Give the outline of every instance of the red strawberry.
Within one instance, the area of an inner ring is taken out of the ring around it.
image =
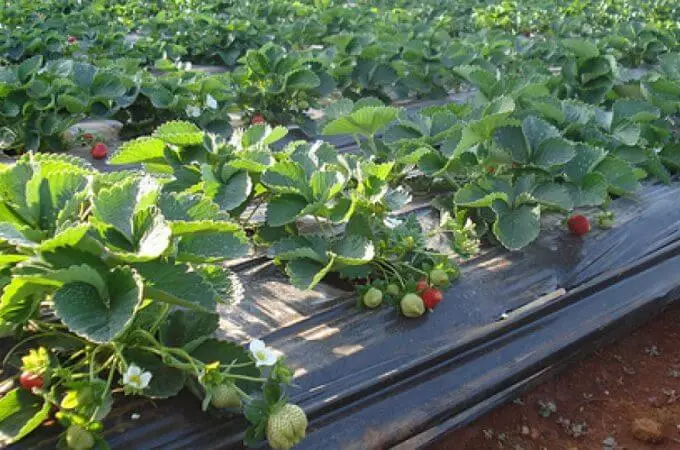
[[[101,143],[97,143],[92,147],[91,152],[91,156],[95,159],[100,160],[106,158],[107,154],[107,148],[105,144],[100,142]]]
[[[82,136],[85,140],[90,141],[91,141],[95,138],[94,137],[91,133],[84,133]]]
[[[266,122],[264,116],[261,114],[256,114],[252,117],[251,122],[251,124],[254,125],[261,124],[265,124]]]
[[[417,282],[416,289],[417,292],[421,292],[425,290],[429,287],[429,285],[426,279],[422,279]]]
[[[21,387],[29,391],[31,391],[34,387],[39,389],[43,387],[44,381],[42,376],[35,374],[31,372],[23,372],[20,376],[19,380]]]
[[[438,305],[441,301],[443,297],[442,293],[439,289],[433,288],[427,288],[422,294],[423,302],[428,309],[432,309]]]
[[[486,166],[486,172],[489,174],[494,174],[496,172],[496,168],[492,166]]]
[[[574,234],[578,236],[582,236],[586,234],[590,231],[590,225],[589,221],[586,216],[580,215],[574,215],[568,218],[567,223],[569,230]]]
[[[75,36],[71,35],[69,37],[68,35],[67,42],[69,44],[73,44],[77,42],[77,38]]]

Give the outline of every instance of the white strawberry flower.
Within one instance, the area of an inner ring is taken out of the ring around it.
[[[205,104],[206,102],[206,106],[214,110],[217,109],[218,105],[216,100],[209,94],[207,94]]]
[[[252,341],[249,346],[249,349],[254,358],[255,358],[257,367],[266,366],[272,366],[277,362],[278,358],[273,350],[267,347],[263,341],[257,339]]]
[[[152,377],[151,372],[145,371],[141,368],[135,364],[131,364],[128,368],[126,372],[123,376],[123,384],[127,387],[131,388],[135,390],[142,390],[146,388],[149,384]]]
[[[186,107],[186,112],[189,117],[198,117],[201,115],[201,111],[199,107],[192,105],[190,105]]]

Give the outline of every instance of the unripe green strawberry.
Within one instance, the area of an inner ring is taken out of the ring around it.
[[[386,292],[390,295],[394,296],[398,296],[400,294],[400,290],[398,286],[397,285],[392,283],[393,284],[388,284],[386,288]]]
[[[424,314],[425,310],[425,306],[422,299],[418,295],[411,293],[407,294],[401,299],[400,304],[401,310],[404,316],[411,318],[419,317]]]
[[[69,426],[66,432],[66,442],[69,449],[76,450],[87,450],[92,448],[95,444],[95,440],[92,434],[80,425],[73,424]]]
[[[307,418],[304,412],[299,406],[291,404],[287,404],[282,407],[271,414],[268,420],[266,433],[268,442],[272,449],[281,450],[288,450],[301,441],[305,436],[306,430],[308,423]]]
[[[241,399],[239,394],[234,385],[230,383],[226,383],[210,388],[211,400],[211,405],[214,407],[219,409],[224,408],[237,408],[241,407]]]
[[[366,307],[371,308],[375,308],[381,305],[383,298],[383,293],[379,289],[372,287],[364,294],[363,298],[363,302]]]
[[[435,286],[443,286],[449,283],[449,278],[447,274],[444,270],[440,269],[435,269],[430,272],[429,276],[431,283]]]

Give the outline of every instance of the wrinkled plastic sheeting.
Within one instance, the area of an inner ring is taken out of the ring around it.
[[[460,280],[445,293],[445,299],[433,313],[414,320],[403,319],[392,307],[364,312],[354,308],[355,300],[345,291],[325,285],[312,292],[301,292],[290,286],[277,269],[266,263],[244,272],[247,298],[226,312],[229,327],[223,330],[223,336],[244,342],[250,339],[263,337],[288,356],[289,363],[308,375],[296,380],[307,393],[300,396],[316,398],[338,394],[330,387],[336,384],[341,387],[372,376],[380,376],[386,368],[397,369],[399,365],[413,360],[415,355],[427,354],[475,333],[480,327],[500,320],[503,315],[561,290],[569,291],[601,274],[612,271],[680,239],[680,208],[676,207],[680,185],[645,185],[636,197],[615,199],[611,207],[617,219],[613,229],[601,230],[596,227],[583,239],[566,232],[563,216],[551,215],[543,218],[543,229],[538,241],[519,251],[509,252],[499,248],[487,248],[478,256],[462,263]],[[433,210],[424,208],[417,211],[423,224],[431,228],[439,218]],[[449,250],[443,240],[441,251]],[[593,209],[590,220],[596,223]]]
[[[280,275],[268,269],[258,282],[258,298],[250,309],[236,308],[228,320],[240,326],[236,334],[225,328],[224,336],[244,341],[251,337],[263,338],[274,348],[284,353],[296,372],[293,400],[300,403],[310,412],[331,409],[337,400],[355,395],[359,396],[382,384],[387,384],[399,374],[462,343],[482,338],[508,314],[520,309],[539,309],[550,304],[551,294],[570,291],[602,274],[613,272],[679,240],[680,210],[677,206],[680,185],[647,184],[635,197],[616,199],[610,207],[617,219],[613,229],[601,230],[596,227],[583,239],[566,232],[563,216],[553,215],[543,218],[543,230],[538,240],[521,251],[510,252],[497,248],[487,248],[477,257],[463,263],[460,281],[445,293],[445,298],[435,312],[414,320],[400,317],[393,308],[383,308],[377,311],[361,311],[355,308],[353,299],[344,300],[333,291],[311,294],[281,290],[283,281],[275,281]],[[422,209],[418,212],[423,224],[431,225],[439,219],[432,209]],[[404,420],[413,421],[412,412],[404,411]],[[253,321],[259,315],[267,327]],[[270,329],[270,335],[262,336],[264,329]],[[596,223],[594,209],[589,216]],[[500,366],[509,362],[497,361]]]

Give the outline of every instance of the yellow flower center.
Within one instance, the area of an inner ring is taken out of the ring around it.
[[[139,385],[137,386],[141,385],[141,377],[138,375],[131,375],[130,378],[130,384]]]
[[[266,353],[263,351],[258,351],[260,352],[256,352],[256,355],[257,359],[261,360],[265,360],[266,358]]]

